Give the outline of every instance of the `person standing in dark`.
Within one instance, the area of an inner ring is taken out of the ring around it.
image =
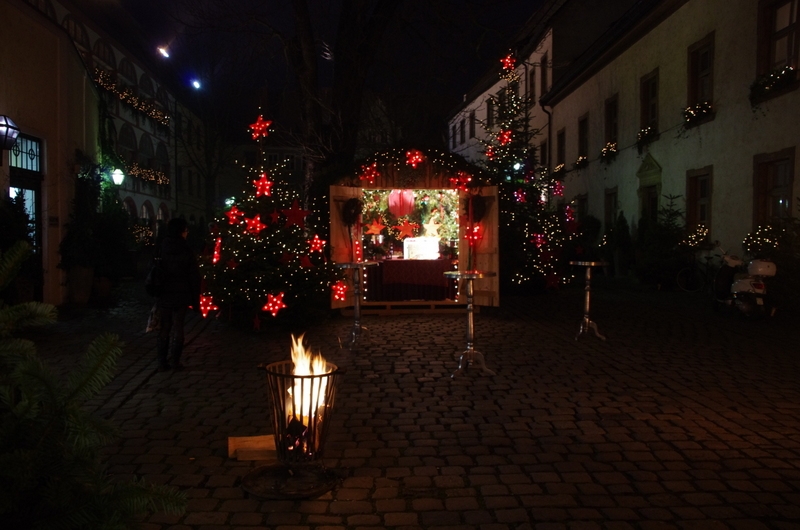
[[[180,361],[184,343],[184,322],[189,306],[199,310],[200,276],[197,258],[187,242],[188,224],[183,218],[173,218],[168,222],[166,235],[160,246],[160,255],[164,278],[163,291],[156,301],[160,314],[160,327],[157,347],[158,371],[181,370],[183,367]]]

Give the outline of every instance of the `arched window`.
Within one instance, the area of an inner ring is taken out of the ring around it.
[[[123,202],[123,206],[125,210],[131,219],[135,221],[137,218],[137,210],[136,205],[134,201],[131,197],[126,197]]]
[[[69,14],[64,17],[62,24],[70,36],[76,44],[82,47],[86,50],[91,50],[91,47],[87,31],[84,26],[71,15]]]
[[[101,39],[98,39],[93,46],[93,52],[95,59],[102,61],[110,70],[116,70],[116,58],[113,50],[109,44]]]
[[[139,88],[142,95],[148,97],[153,98],[155,94],[152,81],[150,77],[144,72],[139,79]]]
[[[153,145],[149,135],[145,133],[141,137],[139,143],[139,165],[144,168],[153,168],[155,156]]]
[[[170,162],[167,147],[165,143],[160,141],[157,148],[156,153],[156,169],[162,172],[166,175],[170,175]]]
[[[124,124],[119,134],[117,145],[119,155],[129,164],[135,162],[138,148],[138,145],[135,134],[132,127],[128,124]]]
[[[126,58],[120,59],[118,70],[118,81],[127,81],[126,85],[136,85],[136,71],[134,65]]]
[[[143,203],[140,210],[140,224],[152,227],[155,220],[155,213],[152,205],[149,200]]]
[[[169,209],[166,204],[162,202],[159,207],[157,214],[157,220],[164,224],[166,224],[169,220]]]
[[[28,3],[43,13],[52,20],[57,21],[54,8],[50,0],[27,0]]]
[[[160,104],[165,111],[169,112],[169,105],[170,107],[169,98],[167,92],[163,86],[160,86],[157,91],[156,99]]]

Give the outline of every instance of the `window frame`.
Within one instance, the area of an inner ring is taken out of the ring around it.
[[[659,109],[659,69],[657,68],[640,78],[640,129],[651,127],[653,133],[658,133]],[[649,88],[654,87],[654,93],[650,93]]]
[[[768,198],[776,188],[769,185],[768,179],[770,178],[769,168],[774,167],[777,163],[785,161],[789,170],[789,181],[785,187],[787,191],[786,196],[787,205],[786,212],[787,217],[792,215],[792,210],[795,164],[795,147],[790,147],[776,152],[759,154],[753,157],[753,229],[757,228],[761,224],[770,223],[775,216],[769,216],[769,209]]]
[[[714,85],[715,39],[715,33],[713,31],[702,39],[689,46],[687,52],[687,106],[692,106],[703,102],[713,103]],[[705,97],[700,94],[701,88],[701,80],[704,75],[700,68],[700,54],[705,50],[709,51],[710,63],[707,74],[709,81],[709,94]]]
[[[618,143],[619,133],[619,99],[618,94],[615,94],[606,99],[604,103],[604,131],[605,143]]]
[[[701,224],[710,230],[712,225],[713,189],[713,166],[707,166],[702,168],[690,170],[686,171],[686,225],[687,229],[692,230]],[[706,197],[700,197],[700,185],[703,180],[707,181],[707,193]],[[706,214],[704,219],[701,218],[700,211],[702,205],[705,205]]]
[[[588,112],[579,117],[578,124],[577,153],[579,157],[583,156],[588,158],[589,154],[589,114]]]

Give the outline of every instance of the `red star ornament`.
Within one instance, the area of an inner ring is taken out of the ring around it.
[[[203,317],[206,318],[209,312],[218,310],[220,308],[213,304],[212,295],[200,295],[200,311]]]
[[[373,162],[372,164],[368,165],[361,165],[361,173],[359,176],[359,180],[365,180],[371,185],[375,184],[376,179],[380,174],[377,168],[377,162]]]
[[[260,137],[267,137],[269,133],[269,128],[273,121],[265,121],[262,115],[259,115],[255,123],[250,124],[249,128],[252,132],[252,139],[256,140]]]
[[[313,268],[314,266],[310,259],[308,255],[302,255],[301,257],[300,255],[300,260],[299,264],[301,268]]]
[[[275,209],[269,214],[270,218],[270,222],[275,225],[280,219],[280,212],[276,209]]]
[[[504,146],[510,143],[512,139],[512,134],[513,134],[511,130],[501,130],[498,135],[498,140],[501,146]]]
[[[259,180],[254,180],[253,183],[256,187],[256,196],[258,197],[262,195],[267,196],[271,196],[271,188],[274,183],[268,179],[267,173],[262,173]]]
[[[514,68],[516,61],[512,54],[509,54],[500,60],[503,66],[503,69],[510,70]]]
[[[238,262],[237,262],[233,259],[231,259],[226,262],[227,267],[231,269],[236,269],[237,266],[238,268]]]
[[[277,295],[268,294],[266,304],[262,307],[262,311],[266,311],[271,313],[274,318],[280,309],[287,307],[283,301],[283,297],[285,293],[282,292]]]
[[[293,253],[285,252],[284,252],[281,257],[279,261],[281,262],[279,263],[286,265],[292,262],[295,256]]]
[[[260,231],[264,229],[267,225],[261,222],[259,213],[254,218],[250,219],[245,218],[246,224],[247,224],[246,231],[251,234],[258,235]]]
[[[403,239],[406,237],[413,237],[413,230],[419,228],[419,225],[415,223],[409,223],[408,219],[404,219],[404,220],[402,225],[392,226],[399,231],[398,238]]]
[[[334,300],[343,301],[346,299],[347,284],[340,280],[330,286],[332,290]]]
[[[317,251],[322,253],[326,242],[325,240],[321,240],[317,234],[315,234],[314,238],[308,241],[310,248],[311,252]]]
[[[300,209],[299,204],[297,199],[295,199],[290,209],[282,210],[280,211],[287,217],[286,226],[298,225],[302,230],[304,227],[304,221],[305,217],[311,214],[311,211]]]
[[[245,214],[243,211],[239,210],[237,206],[233,205],[229,211],[225,213],[229,220],[229,224],[234,225],[240,223]]]
[[[371,224],[366,227],[367,228],[366,235],[377,235],[381,234],[381,232],[385,227],[385,225],[381,224],[379,220],[375,219]]]
[[[425,160],[425,156],[420,150],[413,149],[406,152],[406,163],[412,166],[413,169],[416,169],[417,165],[421,164]]]

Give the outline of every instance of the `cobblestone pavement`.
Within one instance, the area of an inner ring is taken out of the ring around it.
[[[236,461],[227,457],[227,437],[266,434],[271,431],[264,373],[256,365],[289,359],[290,336],[278,331],[247,332],[219,321],[192,317],[188,325],[184,372],[156,373],[154,337],[143,333],[149,301],[130,288],[115,308],[71,316],[35,337],[44,358],[65,370],[99,330],[118,332],[126,342],[117,377],[90,406],[121,428],[121,440],[106,451],[111,472],[184,488],[190,500],[185,515],[150,514],[144,521],[145,530],[170,529],[460,529],[800,529],[800,363],[797,344],[798,315],[780,314],[767,321],[753,322],[714,312],[699,295],[639,290],[598,280],[592,299],[592,316],[608,341],[587,335],[575,340],[581,318],[583,294],[579,286],[532,297],[504,297],[501,308],[481,311],[475,318],[476,343],[496,377],[470,372],[452,381],[450,376],[465,345],[465,315],[366,316],[363,321],[368,330],[356,351],[339,348],[353,321],[344,315],[307,330],[307,343],[345,371],[339,382],[324,463],[339,478],[335,488],[321,497],[303,500],[263,500],[247,495],[239,485],[243,475],[266,462]]]

